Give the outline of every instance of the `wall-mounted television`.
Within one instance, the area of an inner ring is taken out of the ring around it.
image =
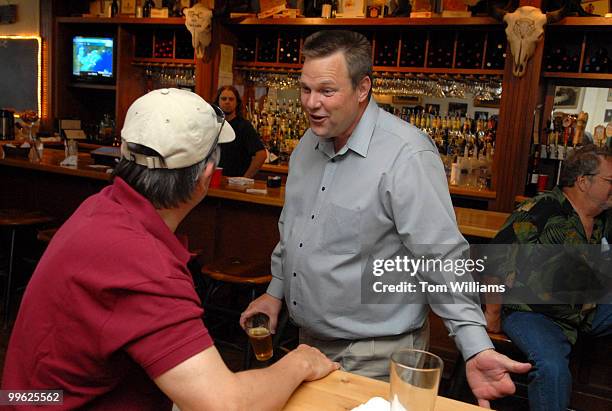
[[[72,78],[76,81],[82,81],[98,83],[113,84],[115,80],[114,53],[114,41],[113,37],[94,36],[74,36],[72,39]]]

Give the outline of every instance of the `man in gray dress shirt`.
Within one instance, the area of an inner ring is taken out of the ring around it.
[[[242,315],[241,323],[255,312],[264,312],[270,316],[274,329],[284,297],[292,318],[300,326],[300,340],[314,345],[349,371],[376,378],[387,378],[389,355],[394,349],[404,347],[426,348],[429,334],[427,319],[429,307],[420,300],[407,300],[408,304],[364,303],[363,279],[372,276],[372,262],[419,255],[423,245],[446,245],[435,252],[440,258],[457,258],[468,245],[458,230],[442,163],[433,142],[415,128],[380,109],[371,97],[372,75],[371,45],[363,35],[347,31],[322,31],[309,36],[303,47],[304,63],[300,80],[302,105],[310,120],[310,127],[291,156],[284,206],[279,222],[280,240],[272,255],[272,280],[265,294],[253,302]],[[531,365],[518,363],[494,351],[485,329],[485,321],[480,307],[468,296],[456,295],[453,304],[431,304],[432,310],[442,318],[467,362],[468,381],[480,404],[488,407],[488,400],[512,393],[515,389],[508,372],[527,372]]]

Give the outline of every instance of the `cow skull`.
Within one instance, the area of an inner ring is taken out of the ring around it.
[[[523,6],[510,13],[504,10],[497,9],[494,16],[504,21],[507,25],[505,30],[513,58],[513,74],[517,77],[522,77],[525,73],[528,60],[532,57],[538,41],[542,38],[545,24],[559,21],[563,16],[564,8],[556,11],[543,14],[540,9],[529,6]]]
[[[212,16],[212,11],[202,4],[198,3],[191,8],[185,9],[184,13],[186,17],[185,24],[192,36],[192,45],[196,52],[197,58],[203,58],[205,49],[211,43],[211,30],[212,26],[211,22]]]

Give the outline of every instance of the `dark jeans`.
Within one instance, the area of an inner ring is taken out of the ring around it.
[[[528,375],[528,396],[531,411],[565,411],[570,402],[572,379],[569,368],[569,356],[572,346],[560,327],[548,317],[540,313],[526,312],[512,312],[503,319],[502,326],[503,330],[534,366]],[[589,335],[599,337],[612,334],[612,305],[598,305]]]

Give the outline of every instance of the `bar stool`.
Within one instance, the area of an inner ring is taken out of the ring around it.
[[[229,315],[238,319],[241,313],[241,309],[233,309],[224,307],[211,303],[212,297],[219,288],[225,284],[233,284],[241,286],[248,289],[249,295],[249,302],[254,300],[257,295],[257,288],[267,284],[271,281],[271,277],[269,265],[269,261],[246,261],[240,258],[234,257],[227,257],[204,265],[201,270],[202,275],[208,279],[210,284],[207,286],[202,299],[202,303],[206,311],[218,312],[225,315]],[[251,350],[248,338],[244,347],[244,354],[243,369],[249,369],[251,361]]]
[[[50,244],[49,243],[55,234],[58,230],[58,229],[59,228],[55,227],[54,228],[50,228],[41,230],[38,231],[37,235],[37,239],[42,242],[46,244]]]
[[[7,329],[10,316],[10,303],[12,295],[11,291],[13,279],[13,269],[15,254],[16,231],[20,228],[37,225],[49,222],[54,219],[38,211],[28,211],[13,209],[0,209],[0,228],[6,228],[10,229],[10,239],[9,262],[6,283],[5,281],[3,320],[3,326]]]

